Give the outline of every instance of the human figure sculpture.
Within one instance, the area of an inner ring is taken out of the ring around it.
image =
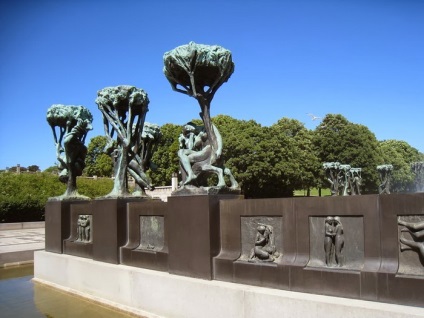
[[[351,168],[350,171],[350,191],[351,195],[361,195],[360,188],[362,181],[361,173],[362,169],[360,168]]]
[[[146,174],[147,170],[151,169],[152,171],[156,170],[156,165],[151,160],[153,154],[157,147],[157,143],[161,137],[160,127],[155,124],[145,122],[143,127],[137,147],[132,148],[137,155],[130,161],[129,166],[130,173],[136,181],[136,185],[132,196],[139,196],[146,197],[145,188],[153,189],[150,178]]]
[[[274,235],[272,226],[264,224],[260,224],[257,228],[257,233],[255,239],[255,245],[250,254],[249,259],[251,262],[256,260],[263,261],[267,261],[271,262],[278,258],[280,254],[276,251]]]
[[[215,125],[212,125],[216,136],[217,136],[217,150],[214,156],[207,133],[203,126],[198,126],[190,122],[183,127],[183,131],[179,138],[179,143],[180,149],[178,153],[181,168],[182,178],[181,184],[184,185],[191,184],[198,185],[198,177],[203,173],[215,173],[218,177],[218,182],[217,187],[226,187],[224,176],[225,174],[229,177],[231,184],[231,188],[237,188],[238,184],[228,168],[216,166],[213,165],[214,160],[222,151],[222,139],[220,134]]]
[[[344,264],[344,258],[342,253],[344,245],[344,232],[342,224],[340,218],[337,216],[333,217],[328,215],[325,220],[325,230],[324,243],[325,259],[325,263],[327,266],[331,266],[333,261],[333,257],[334,255],[334,260],[338,267],[342,267]]]
[[[418,222],[410,222],[399,220],[398,223],[400,225],[405,226],[405,228],[401,228],[401,232],[407,232],[412,236],[414,240],[410,240],[403,237],[399,238],[401,243],[400,248],[401,252],[412,249],[417,251],[422,258],[424,258],[424,221]]]
[[[391,173],[394,167],[390,164],[384,164],[386,165],[381,165],[377,166],[377,169],[379,173],[380,177],[381,183],[379,186],[379,194],[390,194],[390,185]]]
[[[77,199],[88,198],[78,194],[76,180],[77,176],[80,176],[85,166],[85,158],[88,150],[84,144],[88,131],[92,129],[92,124],[93,118],[89,110],[82,106],[67,106],[59,104],[55,104],[50,107],[47,112],[47,120],[52,129],[53,134],[56,147],[56,154],[60,169],[59,180],[64,183],[68,183],[66,191],[60,198],[79,198]]]
[[[79,217],[77,221],[77,241],[84,242],[89,242],[90,240],[91,229],[90,220],[90,216],[88,215],[79,215]]]
[[[335,260],[338,266],[341,267],[344,265],[344,258],[342,252],[344,245],[344,231],[343,226],[338,216],[336,216],[335,218],[334,216],[335,226]]]
[[[328,267],[329,266],[331,265],[331,261],[333,257],[334,253],[334,244],[335,232],[334,217],[330,216],[327,216],[325,220],[325,235],[324,240],[325,262]]]
[[[232,176],[228,168],[224,168],[224,160],[222,157],[222,139],[217,128],[212,124],[210,114],[210,104],[216,92],[221,85],[229,79],[234,70],[231,52],[219,46],[202,45],[191,42],[189,44],[180,46],[164,54],[164,74],[170,83],[173,90],[187,95],[194,98],[198,101],[201,110],[200,115],[203,122],[204,132],[201,137],[204,139],[202,148],[199,153],[193,155],[196,150],[192,149],[187,145],[183,148],[190,151],[180,151],[179,155],[181,163],[181,174],[186,176],[182,183],[182,187],[189,184],[200,187],[198,174],[195,170],[208,174],[217,174],[218,178],[218,183],[215,188],[222,189],[227,188],[223,175],[223,173],[227,174],[230,178],[231,184],[230,189],[234,192],[240,192],[238,184]],[[191,166],[192,174],[188,165],[191,161],[197,161]]]
[[[116,156],[115,169],[114,173],[115,175],[114,186],[111,192],[107,196],[112,197],[129,196],[128,187],[127,172],[131,175],[140,186],[153,190],[153,187],[142,169],[142,158],[140,158],[139,150],[141,146],[141,140],[140,136],[144,125],[145,118],[148,108],[149,100],[145,91],[141,89],[131,86],[122,85],[114,87],[107,87],[97,92],[96,102],[99,109],[102,113],[105,133],[109,139],[108,147],[113,150]],[[116,139],[114,139],[116,133]]]

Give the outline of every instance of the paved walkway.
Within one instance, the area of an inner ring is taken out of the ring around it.
[[[10,266],[11,265],[18,265],[24,263],[33,262],[34,257],[33,256],[35,250],[43,250],[45,247],[45,228],[34,228],[32,229],[6,230],[0,230],[0,267]]]

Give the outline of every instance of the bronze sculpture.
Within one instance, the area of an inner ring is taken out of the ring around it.
[[[47,112],[47,120],[52,129],[53,134],[56,147],[56,154],[59,165],[60,174],[59,178],[62,183],[67,183],[67,187],[66,192],[58,199],[71,199],[69,198],[85,199],[86,197],[80,195],[77,190],[76,177],[81,176],[85,165],[85,160],[87,149],[84,144],[88,131],[92,129],[92,125],[93,117],[89,110],[82,106],[67,106],[60,104],[55,104],[50,107]],[[58,137],[57,129],[59,133]]]
[[[113,149],[116,156],[116,162],[114,186],[111,193],[106,196],[113,197],[123,197],[128,196],[127,172],[135,179],[136,183],[149,189],[153,189],[153,187],[141,168],[142,160],[138,151],[141,146],[141,140],[140,136],[148,109],[149,100],[147,94],[144,90],[131,86],[122,85],[114,87],[107,87],[97,92],[96,104],[103,115],[104,130],[109,140],[108,146]],[[116,141],[114,138],[116,132]]]
[[[217,174],[219,181],[215,189],[219,190],[226,188],[224,174],[228,176],[231,182],[230,189],[239,192],[239,188],[229,169],[224,167],[224,161],[222,157],[222,139],[216,126],[212,124],[210,116],[210,104],[218,88],[229,79],[234,70],[231,52],[217,45],[212,46],[197,44],[191,41],[189,44],[180,46],[164,54],[164,74],[170,83],[173,90],[195,98],[198,102],[201,110],[200,115],[203,122],[203,130],[202,135],[196,137],[202,139],[203,146],[197,145],[197,150],[186,143],[179,153],[182,167],[181,171],[183,176],[182,186],[191,184],[199,188],[199,183],[206,185],[199,178],[201,174]],[[198,155],[194,155],[195,151],[199,151]],[[191,134],[186,129],[185,134]],[[188,162],[192,167],[188,168]]]

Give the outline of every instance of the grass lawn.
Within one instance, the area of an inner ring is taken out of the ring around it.
[[[294,196],[305,196],[307,195],[307,191],[305,190],[297,190],[294,192]],[[327,196],[331,195],[331,192],[329,188],[322,188],[321,191],[321,196]],[[312,188],[310,191],[310,196],[316,196],[320,195],[317,193],[319,193],[317,188]]]

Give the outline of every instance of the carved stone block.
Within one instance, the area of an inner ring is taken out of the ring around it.
[[[359,270],[363,267],[364,261],[364,232],[363,217],[337,216],[315,216],[309,218],[310,226],[310,258],[308,266],[315,267],[344,268],[343,269]]]
[[[92,259],[93,257],[93,234],[95,218],[93,218],[92,201],[79,204],[74,204],[71,206],[70,217],[70,236],[63,242],[64,250],[64,254],[72,255]]]
[[[281,244],[282,240],[282,217],[276,217],[257,216],[253,217],[241,217],[241,255],[239,260],[253,262],[272,262],[282,255],[282,248]],[[259,241],[263,241],[263,243],[258,243]]]
[[[424,215],[411,215],[409,216],[398,216],[398,223],[399,247],[399,266],[398,273],[409,275],[424,275]]]
[[[140,245],[136,248],[138,249],[155,251],[159,251],[163,249],[164,245],[164,216],[140,216]]]

